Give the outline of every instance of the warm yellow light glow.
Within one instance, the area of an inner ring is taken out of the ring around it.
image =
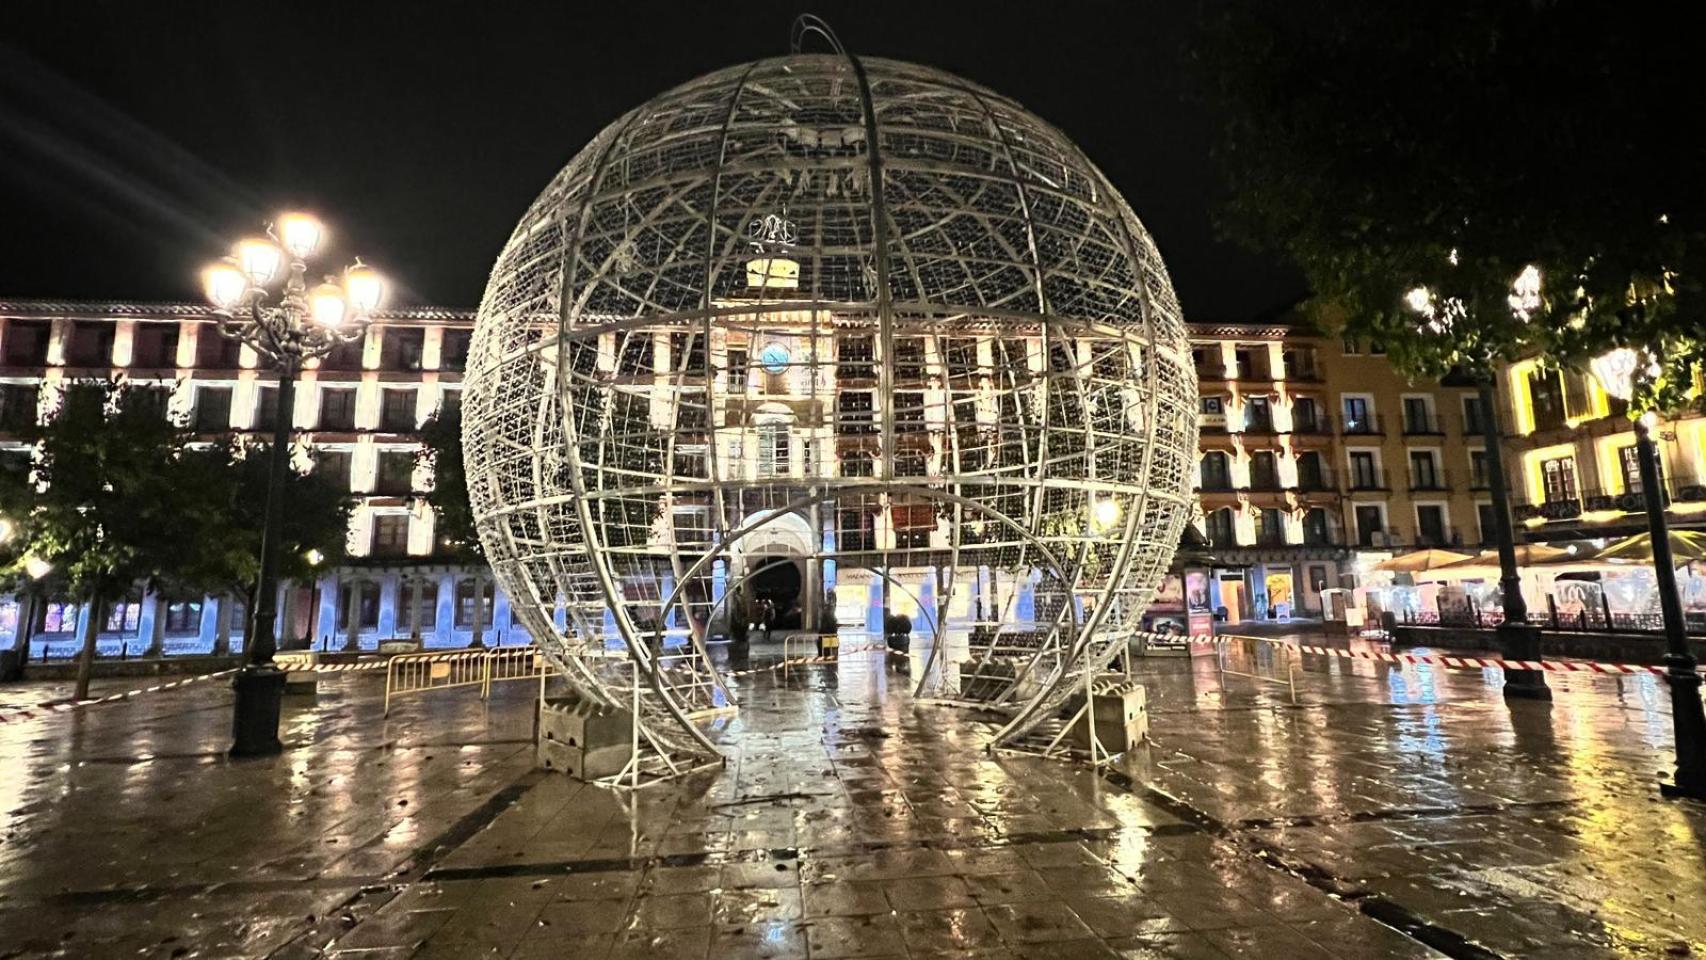
[[[282,214],[274,227],[282,244],[296,259],[305,259],[311,256],[319,247],[324,239],[324,227],[316,218],[308,214],[296,212]]]
[[[1405,302],[1412,310],[1425,316],[1431,316],[1433,312],[1432,295],[1425,287],[1415,287],[1405,294]]]
[[[366,316],[378,309],[384,298],[386,288],[383,278],[377,271],[359,261],[346,271],[345,286],[351,306],[358,316]]]
[[[1643,413],[1640,418],[1641,425],[1647,429],[1650,430],[1657,426],[1658,422],[1658,417],[1654,411],[1649,410]]]
[[[242,272],[254,285],[259,286],[269,283],[277,275],[282,259],[282,255],[278,247],[269,241],[251,237],[240,242],[235,250],[235,259]]]
[[[229,310],[240,303],[248,287],[248,282],[243,272],[232,261],[224,260],[211,265],[202,271],[202,281],[204,293],[210,303],[222,310]]]
[[[311,291],[309,297],[310,314],[314,323],[329,328],[337,328],[343,324],[347,311],[347,304],[343,289],[330,282],[320,284]]]
[[[792,289],[798,287],[800,266],[798,261],[779,257],[762,257],[746,262],[747,286],[763,288],[783,288]]]
[[[323,562],[325,558],[323,553],[316,549],[310,549],[304,556],[308,563],[312,566],[317,566]]]
[[[33,579],[39,580],[51,573],[54,566],[49,562],[35,555],[29,555],[24,560],[24,570]]]
[[[1119,502],[1111,497],[1096,500],[1092,509],[1092,518],[1095,529],[1105,532],[1112,529],[1118,521],[1122,512]]]

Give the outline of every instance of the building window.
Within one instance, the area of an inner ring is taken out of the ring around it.
[[[380,429],[387,432],[400,433],[413,432],[417,427],[416,407],[417,403],[417,392],[413,389],[384,389],[382,395]]]
[[[1294,432],[1310,434],[1321,432],[1322,425],[1320,412],[1316,400],[1310,397],[1295,397],[1292,404],[1292,416]]]
[[[1430,403],[1426,397],[1406,397],[1402,399],[1405,431],[1412,434],[1429,434],[1439,432],[1435,425]]]
[[[875,517],[872,512],[861,510],[842,510],[837,512],[836,546],[838,551],[857,551],[874,550],[876,546],[874,528]]]
[[[1266,433],[1273,433],[1273,422],[1270,401],[1267,397],[1246,397],[1245,402],[1245,432]]]
[[[747,385],[749,374],[749,359],[747,350],[743,348],[730,348],[727,353],[727,389],[733,392],[744,393]]]
[[[316,450],[313,456],[314,462],[313,472],[340,491],[349,491],[351,487],[351,452],[346,450]]]
[[[321,359],[319,369],[331,371],[358,371],[362,369],[365,347],[365,336],[360,336],[350,341],[340,343]]]
[[[423,629],[433,629],[436,625],[438,588],[437,581],[430,579],[413,579],[405,578],[401,585],[398,615],[398,631],[412,630],[414,625],[416,594],[418,588],[420,605],[419,626]]]
[[[217,433],[229,431],[231,427],[231,413],[232,389],[228,387],[199,387],[196,394],[193,422],[193,429],[199,433]]]
[[[380,586],[372,581],[362,580],[347,582],[341,586],[340,621],[338,626],[346,629],[354,617],[358,629],[374,629],[378,628],[380,600]]]
[[[1544,460],[1540,465],[1544,502],[1548,503],[1574,501],[1578,499],[1575,465],[1573,456]]]
[[[319,430],[349,432],[355,429],[356,390],[348,388],[323,388],[320,395]]]
[[[1321,508],[1310,508],[1304,516],[1303,525],[1304,543],[1308,545],[1319,546],[1329,545],[1331,541],[1326,511]]]
[[[1534,427],[1537,431],[1561,428],[1565,425],[1565,405],[1562,383],[1557,370],[1546,370],[1533,373],[1527,379]]]
[[[1483,435],[1487,424],[1485,408],[1479,396],[1475,395],[1463,396],[1464,434],[1478,436]]]
[[[842,391],[836,397],[836,408],[837,432],[843,435],[873,434],[876,430],[873,408],[873,394],[866,391]]]
[[[1480,543],[1487,544],[1497,542],[1497,517],[1494,506],[1489,503],[1477,504],[1477,509],[1480,539]]]
[[[963,382],[971,380],[978,376],[981,370],[978,358],[978,340],[969,338],[944,338],[941,342],[946,370],[951,379]]]
[[[165,609],[165,632],[171,634],[192,634],[199,633],[202,618],[203,606],[201,600],[176,600],[167,603]]]
[[[196,345],[196,366],[201,369],[214,370],[232,370],[240,367],[241,343],[234,339],[220,334],[214,324],[202,324],[197,332]]]
[[[1225,413],[1226,403],[1226,398],[1222,396],[1201,396],[1199,400],[1199,424],[1202,430],[1224,432],[1227,426]]]
[[[791,432],[787,423],[772,422],[758,425],[759,461],[759,476],[770,477],[785,476],[789,474],[791,465]]]
[[[897,433],[916,433],[925,431],[925,395],[921,392],[894,392],[892,396],[895,429]]]
[[[444,333],[441,347],[440,368],[449,371],[461,371],[465,369],[470,347],[472,331],[464,329],[447,329]]]
[[[377,493],[396,496],[408,495],[412,490],[416,455],[414,451],[382,450],[378,454],[375,489]]]
[[[629,331],[615,335],[620,338],[621,348],[618,356],[616,374],[625,377],[649,377],[655,373],[653,358],[653,334],[643,331]]]
[[[272,430],[276,426],[278,414],[278,391],[276,387],[268,386],[258,387],[253,429],[259,430]]]
[[[1274,546],[1283,545],[1285,541],[1281,512],[1274,508],[1264,508],[1260,514],[1258,533],[1258,544],[1266,546]]]
[[[1201,464],[1201,489],[1207,491],[1226,491],[1231,489],[1231,484],[1228,455],[1221,451],[1210,451],[1204,455]]]
[[[446,389],[442,394],[436,414],[440,419],[447,419],[460,416],[462,400],[461,389]]]
[[[180,329],[178,323],[139,323],[134,326],[131,367],[146,369],[176,368]]]
[[[845,451],[840,457],[840,474],[844,477],[854,477],[867,478],[875,476],[874,467],[875,459],[869,451],[858,449]]]
[[[29,429],[38,423],[40,388],[34,384],[6,384],[0,387],[0,430],[15,432]]]
[[[65,349],[67,367],[111,367],[114,342],[116,330],[113,324],[105,322],[77,321],[72,323],[68,342]]]
[[[407,553],[410,517],[406,514],[376,514],[373,519],[371,554],[375,556],[399,556]]]
[[[1447,534],[1443,507],[1435,505],[1418,505],[1416,509],[1418,530],[1418,546],[1445,546],[1449,541]]]
[[[1436,457],[1432,451],[1411,451],[1409,455],[1410,461],[1412,489],[1429,490],[1443,489],[1443,485]]]
[[[455,627],[473,627],[476,610],[478,608],[480,625],[488,628],[492,623],[493,603],[493,585],[491,581],[468,579],[460,579],[456,585],[455,602]]]
[[[51,601],[42,605],[40,617],[37,624],[39,633],[70,633],[76,630],[79,605],[68,601]]]
[[[1383,511],[1376,505],[1357,505],[1354,514],[1357,527],[1358,543],[1362,546],[1386,545]]]
[[[1370,451],[1349,451],[1348,456],[1350,471],[1350,484],[1352,490],[1370,490],[1381,489],[1383,485],[1375,454]]]
[[[381,342],[381,368],[387,370],[413,372],[422,370],[423,364],[425,330],[420,328],[389,327],[383,331]]]
[[[1629,445],[1618,449],[1618,457],[1624,492],[1628,494],[1642,494],[1644,490],[1639,463],[1639,451],[1637,445]],[[1664,475],[1662,456],[1656,462],[1659,485],[1662,490]]]
[[[872,338],[868,336],[854,336],[841,341],[838,345],[838,377],[844,379],[874,379],[874,350]]]
[[[1221,547],[1236,546],[1235,532],[1233,515],[1230,508],[1221,508],[1207,514],[1205,520],[1206,535],[1212,546]]]
[[[698,334],[676,333],[670,335],[671,354],[670,359],[671,372],[675,374],[703,378],[707,371],[707,364],[704,337]]]
[[[894,342],[895,353],[892,364],[894,382],[912,385],[922,384],[925,378],[925,351],[923,339],[918,338],[901,338]]]
[[[1343,396],[1344,432],[1354,434],[1365,434],[1379,432],[1373,415],[1371,402],[1367,397]]]
[[[928,549],[931,545],[932,536],[936,528],[936,518],[935,507],[930,505],[907,505],[891,507],[895,536],[895,548],[900,549]]]
[[[1308,452],[1297,457],[1298,488],[1305,491],[1324,491],[1329,489],[1326,472],[1320,452]]]
[[[1272,451],[1256,451],[1250,455],[1250,486],[1253,491],[1278,491],[1280,487],[1276,456]]]
[[[1354,356],[1362,354],[1359,342],[1355,337],[1346,337],[1342,339],[1342,353],[1348,356]]]
[[[52,325],[45,321],[13,319],[6,323],[5,331],[4,362],[6,366],[39,367],[46,365]]]
[[[107,607],[105,623],[102,629],[106,632],[118,632],[135,633],[139,629],[141,605],[140,598],[130,597],[113,602]]]

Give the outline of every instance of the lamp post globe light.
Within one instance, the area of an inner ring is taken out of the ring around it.
[[[236,245],[233,255],[208,266],[202,273],[204,291],[219,318],[219,333],[248,345],[277,375],[277,402],[270,455],[269,480],[256,595],[251,603],[244,665],[234,681],[233,756],[257,756],[278,753],[282,748],[277,733],[285,674],[274,665],[280,540],[296,378],[307,360],[322,357],[341,344],[357,340],[365,334],[368,317],[380,306],[386,283],[376,271],[357,260],[338,277],[328,276],[312,287],[308,281],[309,261],[325,244],[325,226],[309,214],[291,212],[278,217],[264,237],[244,239]]]
[[[617,118],[545,187],[500,253],[478,313],[465,382],[462,426],[469,493],[485,553],[524,625],[582,700],[636,715],[646,773],[667,776],[718,758],[697,720],[734,702],[702,642],[761,606],[828,632],[822,605],[880,632],[885,608],[907,613],[928,645],[907,662],[924,698],[972,703],[1005,716],[990,747],[1050,751],[1064,702],[1126,648],[1189,520],[1197,438],[1197,387],[1182,315],[1156,245],[1115,188],[1063,133],[1006,97],[933,67],[798,48],[802,33],[830,36],[820,21],[801,19],[793,54],[722,69],[671,90]]]
[[[1657,450],[1650,433],[1658,418],[1650,409],[1633,418],[1639,472],[1652,549],[1652,559],[1666,640],[1666,679],[1670,687],[1677,766],[1673,783],[1660,785],[1664,794],[1706,800],[1706,712],[1701,699],[1702,680],[1688,645],[1686,626],[1675,576],[1675,563],[1671,548]],[[1638,351],[1624,346],[1592,360],[1589,367],[1608,395],[1626,402],[1633,399],[1638,376],[1654,373],[1652,362],[1644,364]]]

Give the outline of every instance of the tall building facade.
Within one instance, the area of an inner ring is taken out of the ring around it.
[[[1363,586],[1369,566],[1399,551],[1436,546],[1472,551],[1493,541],[1493,525],[1479,402],[1471,384],[1410,384],[1395,373],[1377,345],[1320,335],[1299,324],[1194,324],[1189,327],[1201,397],[1197,527],[1211,547],[1210,603],[1238,619],[1320,614],[1323,588]],[[300,442],[298,469],[325,471],[358,497],[344,564],[283,592],[281,634],[336,649],[418,634],[429,647],[528,639],[487,570],[449,561],[438,548],[432,512],[419,497],[433,479],[416,465],[420,426],[438,410],[458,404],[473,319],[471,311],[420,308],[381,313],[363,338],[305,370],[291,417]],[[17,432],[49,411],[65,381],[118,374],[171,390],[170,411],[202,435],[268,433],[278,412],[271,377],[247,348],[220,336],[211,310],[194,304],[127,304],[0,300],[0,456],[29,456]],[[1500,383],[1518,528],[1531,540],[1622,535],[1642,527],[1627,419],[1591,378],[1523,362],[1503,370]],[[112,608],[101,627],[103,653],[221,651],[242,631],[244,597],[161,597],[139,592]],[[1706,420],[1694,415],[1658,429],[1673,523],[1706,526]],[[25,605],[0,598],[0,644],[29,632],[33,650],[72,651],[82,610],[72,597]],[[836,517],[829,526],[847,545],[922,546],[947,536],[935,511],[898,511]],[[753,471],[795,474],[828,448],[778,415],[776,427],[739,458]],[[792,395],[768,368],[787,369],[775,343],[730,342],[717,351],[744,395],[762,377],[768,402]],[[869,619],[881,589],[863,572],[850,570],[801,594],[809,602],[831,585],[843,623]],[[664,388],[672,381],[679,345],[665,336],[627,348]],[[932,610],[933,575],[923,569],[896,572],[917,611]],[[853,419],[873,400],[852,381],[830,391],[840,415]],[[994,342],[976,338],[957,345],[969,364],[993,362]],[[953,366],[960,361],[922,344],[910,364]],[[1041,343],[1015,354],[1036,367]],[[699,456],[690,436],[675,453]]]
[[[437,411],[457,404],[474,319],[468,311],[425,308],[382,312],[361,338],[308,365],[297,386],[295,408],[287,413],[299,438],[297,469],[323,472],[360,498],[349,533],[347,562],[310,583],[286,587],[281,602],[281,636],[336,648],[414,634],[440,647],[515,638],[506,599],[496,591],[488,571],[446,562],[437,549],[432,512],[418,496],[432,481],[416,464],[420,425]],[[260,368],[252,350],[220,335],[210,309],[197,305],[0,301],[0,457],[30,457],[18,431],[53,409],[64,383],[120,375],[135,383],[168,389],[170,413],[207,438],[226,433],[269,435],[279,411],[272,372]],[[242,631],[244,598],[225,596],[176,597],[137,592],[112,607],[100,629],[102,653],[224,651]],[[0,601],[0,644],[28,631],[36,654],[75,645],[82,609],[71,597],[26,604],[10,597]]]

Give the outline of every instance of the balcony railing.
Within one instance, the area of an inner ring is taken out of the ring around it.
[[[1245,488],[1252,492],[1267,492],[1274,493],[1281,492],[1284,488],[1277,475],[1259,475],[1253,474]]]
[[[1464,542],[1460,529],[1456,527],[1449,527],[1436,532],[1418,531],[1414,541],[1416,547],[1423,548],[1461,546]]]
[[[1336,479],[1331,471],[1327,470],[1304,471],[1299,469],[1297,487],[1299,492],[1335,492],[1339,489]]]
[[[1384,434],[1384,427],[1381,416],[1374,414],[1358,418],[1347,415],[1342,421],[1342,435],[1377,435]]]
[[[1235,489],[1229,477],[1221,476],[1203,478],[1199,488],[1200,492],[1207,493],[1232,493]]]
[[[1355,491],[1381,491],[1390,489],[1385,470],[1381,469],[1371,470],[1353,470],[1348,473],[1348,489]]]
[[[1291,432],[1298,435],[1317,436],[1330,436],[1333,432],[1332,420],[1328,415],[1319,413],[1306,417],[1298,417],[1294,408],[1293,415],[1293,420]]]
[[[1413,491],[1446,491],[1453,488],[1451,472],[1444,470],[1435,469],[1431,471],[1411,472],[1409,489]]]
[[[1408,435],[1441,435],[1445,433],[1441,419],[1433,413],[1418,414],[1407,412],[1403,419],[1403,434]]]

